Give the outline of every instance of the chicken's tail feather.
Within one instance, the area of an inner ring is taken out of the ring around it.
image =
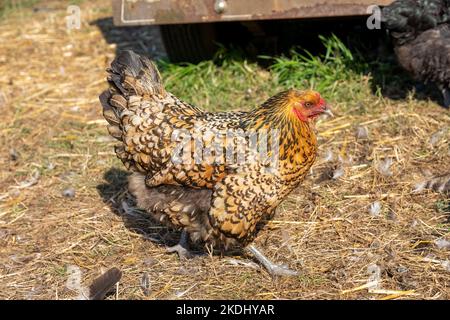
[[[119,140],[122,140],[122,132],[120,120],[120,112],[126,107],[126,103],[122,104],[120,102],[114,101],[119,99],[120,95],[113,95],[108,89],[101,94],[99,98],[103,108],[103,115],[109,124],[107,128],[110,135]]]
[[[137,96],[138,100],[140,96],[147,95],[166,95],[165,91],[162,85],[161,77],[157,68],[151,60],[132,51],[122,51],[111,64],[111,66],[108,70],[108,76],[109,90],[104,91],[99,98],[103,108],[103,115],[109,124],[108,129],[109,133],[118,140],[122,140],[123,130],[120,116],[123,110],[130,107],[136,99],[131,96]],[[121,153],[121,149],[115,151]]]
[[[162,83],[160,74],[155,64],[151,60],[144,56],[139,55],[129,50],[121,52],[111,64],[111,66],[108,70],[109,73],[108,80],[111,86],[119,90],[122,95],[127,96],[131,95],[158,94],[164,95],[165,93]]]

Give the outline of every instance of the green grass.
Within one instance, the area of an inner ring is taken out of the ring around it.
[[[445,214],[450,214],[450,199],[446,200],[440,200],[436,202],[436,205],[438,212]]]
[[[232,60],[224,60],[220,66],[213,61],[205,61],[196,65],[192,64],[182,64],[178,65],[174,64],[163,63],[163,77],[167,89],[175,94],[188,100],[192,103],[214,111],[219,110],[224,110],[248,107],[249,101],[257,99],[258,103],[264,101],[260,97],[268,98],[267,93],[273,91],[273,80],[267,72],[259,67],[256,63],[251,63],[246,61]]]
[[[39,0],[3,0],[1,1],[0,2],[0,19],[4,18],[8,15],[22,10],[33,6],[39,2]]]
[[[22,16],[29,15],[31,11],[25,11],[24,9],[30,8],[35,6],[39,3],[46,5],[45,1],[37,0],[0,0],[0,19],[6,18],[8,16],[14,14],[18,14]],[[69,0],[65,1],[61,1],[67,6],[71,5],[75,5],[79,6],[85,2],[85,0]],[[106,12],[109,12],[111,6],[108,6]],[[102,8],[105,9],[107,8]]]
[[[299,48],[293,48],[288,56],[275,57],[261,56],[270,65],[266,68],[261,67],[258,63],[245,60],[239,52],[221,49],[213,60],[205,61],[198,64],[173,64],[162,61],[160,64],[166,88],[170,91],[188,101],[201,107],[214,111],[236,109],[246,109],[262,102],[275,93],[289,88],[306,89],[310,88],[319,91],[325,98],[337,102],[349,101],[349,97],[362,97],[372,93],[372,89],[367,79],[370,75],[370,65],[362,59],[361,55],[352,53],[335,35],[328,38],[320,36],[325,49],[322,55],[315,56]]]
[[[329,38],[319,36],[326,50],[325,54],[319,56],[315,56],[306,51],[291,50],[291,57],[284,57],[274,58],[275,63],[270,68],[277,76],[279,84],[290,87],[308,87],[319,91],[332,90],[336,90],[335,83],[354,79],[359,77],[357,71],[361,71],[362,67],[358,63],[350,51],[335,35]]]
[[[86,1],[84,0],[72,0],[68,1],[68,4],[71,5],[80,5],[84,3]]]

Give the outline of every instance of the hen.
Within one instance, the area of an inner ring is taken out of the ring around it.
[[[382,14],[382,20],[389,31],[393,39],[395,52],[399,62],[416,80],[436,83],[442,93],[444,100],[444,106],[448,108],[450,105],[450,0],[398,0],[383,9]]]
[[[274,275],[296,274],[286,268],[273,264],[251,243],[260,227],[273,216],[276,207],[302,180],[316,159],[317,145],[313,124],[313,120],[322,113],[330,111],[318,92],[290,90],[277,94],[250,112],[233,112],[209,113],[182,101],[164,89],[159,72],[151,61],[130,51],[123,51],[112,63],[108,73],[109,89],[100,96],[104,116],[109,124],[108,129],[110,134],[121,142],[114,150],[126,167],[134,172],[129,179],[129,191],[136,197],[137,205],[148,212],[156,220],[183,231],[180,244],[170,249],[182,255],[189,253],[186,249],[187,235],[193,242],[200,241],[222,250],[237,246],[245,247]]]

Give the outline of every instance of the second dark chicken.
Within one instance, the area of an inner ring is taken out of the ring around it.
[[[450,105],[450,0],[397,0],[390,5],[384,8],[382,12],[382,20],[385,26],[390,32],[393,42],[396,55],[401,66],[411,74],[415,79],[426,83],[431,82],[436,84],[442,93],[444,101],[444,105],[447,109]]]

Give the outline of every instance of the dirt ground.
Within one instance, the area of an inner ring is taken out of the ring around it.
[[[450,114],[433,102],[410,99],[393,101],[372,94],[345,110],[341,104],[334,105],[336,118],[318,121],[320,157],[304,184],[283,202],[275,219],[259,233],[256,243],[271,259],[300,271],[300,276],[274,279],[248,257],[233,253],[224,257],[206,254],[183,262],[175,255],[166,253],[165,246],[176,243],[179,234],[159,225],[134,209],[126,188],[126,172],[113,153],[114,141],[108,136],[97,97],[106,88],[105,70],[118,49],[131,48],[149,53],[157,58],[165,55],[157,28],[113,29],[108,1],[82,1],[82,25],[80,30],[66,31],[66,7],[63,2],[56,1],[11,15],[0,23],[0,240],[0,299],[73,299],[78,293],[67,283],[69,270],[80,267],[83,284],[87,284],[110,266],[118,267],[124,275],[110,299],[450,299],[450,264],[449,260],[450,220],[449,202],[446,195],[431,191],[413,192],[415,185],[428,176],[450,170]],[[147,293],[142,288],[142,277],[149,277]],[[367,112],[358,111],[359,104],[368,105]]]

